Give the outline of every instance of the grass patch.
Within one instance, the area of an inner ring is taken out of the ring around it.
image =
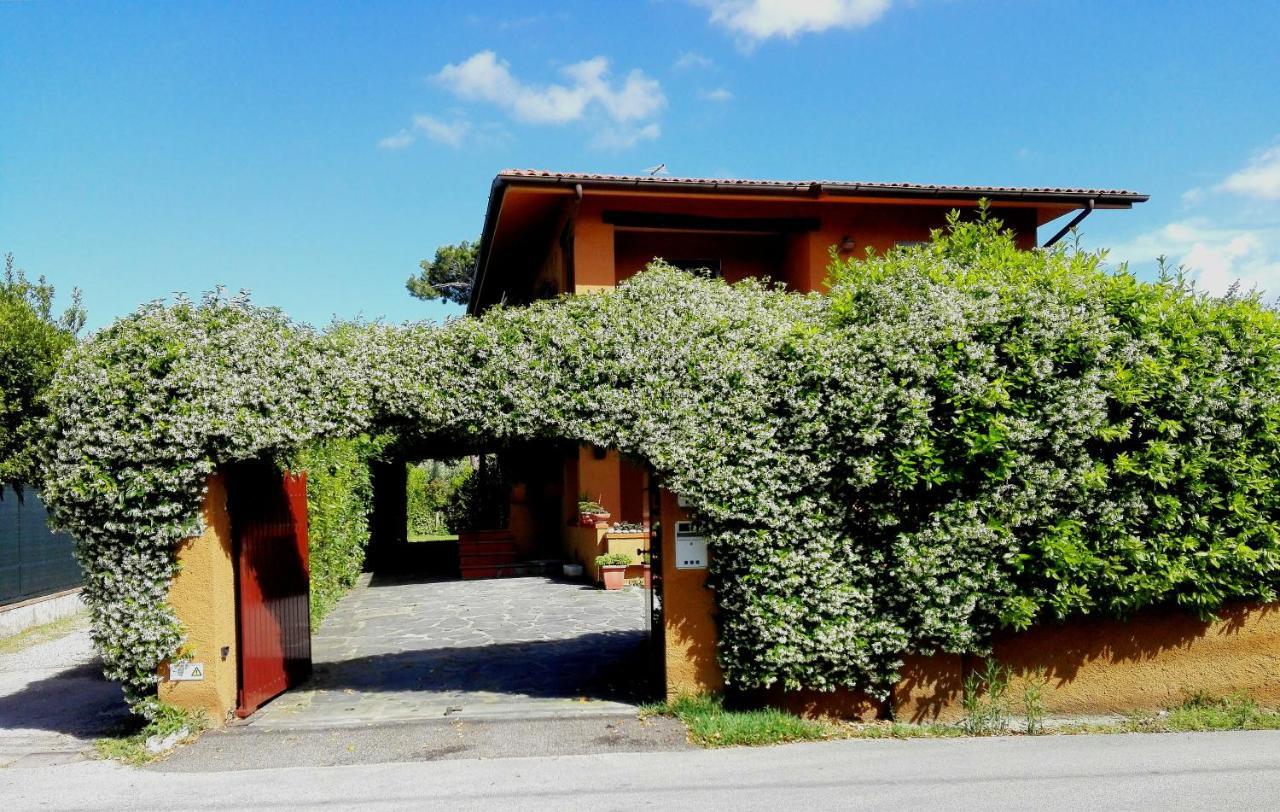
[[[982,708],[981,719],[994,724],[975,725],[969,718],[955,723],[907,723],[892,721],[859,722],[810,720],[777,709],[727,710],[719,696],[683,696],[668,702],[642,706],[641,716],[661,715],[677,718],[687,727],[690,742],[707,747],[767,745],[798,741],[841,739],[893,739],[948,738],[991,735],[1062,735],[1189,732],[1280,729],[1280,711],[1261,707],[1251,699],[1240,694],[1224,698],[1198,693],[1182,704],[1159,713],[1135,713],[1115,721],[1069,722],[1046,723],[1038,694],[1027,705],[1032,709],[1020,727],[1010,724],[1013,720],[1002,714],[990,715]]]
[[[117,735],[97,739],[93,744],[99,757],[135,766],[146,764],[163,757],[171,751],[172,746],[160,752],[149,751],[147,744],[153,737],[163,740],[178,734],[183,734],[174,741],[173,746],[193,741],[207,725],[205,715],[162,704],[155,719],[141,726],[136,724],[123,730]]]
[[[79,628],[87,621],[87,613],[83,611],[45,624],[30,628],[11,636],[0,638],[0,655],[17,652],[48,641],[62,637]]]
[[[777,709],[727,710],[720,696],[682,696],[664,703],[647,706],[641,711],[645,714],[673,716],[685,724],[692,742],[707,747],[766,745],[797,741],[828,739],[837,734],[836,726],[823,722],[805,719]]]
[[[458,541],[458,534],[420,534],[408,537],[408,543],[422,543],[437,542]]]
[[[1170,710],[1162,719],[1164,729],[1175,732],[1234,730],[1280,729],[1280,712],[1259,707],[1252,699],[1241,695],[1224,698],[1217,698],[1202,694],[1197,694],[1182,705]]]

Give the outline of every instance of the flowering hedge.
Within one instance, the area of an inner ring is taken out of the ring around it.
[[[310,586],[309,597],[311,623],[315,628],[353,585],[362,571],[369,537],[369,518],[373,509],[373,491],[370,465],[379,455],[381,442],[365,437],[324,439],[307,444],[287,464],[291,470],[307,471],[307,500]]]
[[[905,652],[981,651],[991,630],[1084,612],[1123,614],[1154,603],[1177,603],[1203,613],[1232,598],[1274,599],[1279,533],[1280,332],[1275,315],[1251,298],[1209,299],[1175,282],[1152,284],[1100,271],[1099,257],[1067,248],[1021,253],[993,221],[954,223],[932,243],[834,267],[830,296],[792,294],[751,282],[730,286],[657,264],[610,293],[560,299],[435,326],[343,325],[319,334],[238,298],[148,306],[99,334],[74,353],[54,384],[46,498],[58,520],[79,537],[95,634],[111,677],[121,680],[141,711],[147,712],[157,664],[181,643],[181,631],[165,601],[176,541],[197,531],[205,476],[225,461],[287,454],[316,438],[387,432],[414,440],[560,438],[615,448],[650,461],[667,486],[688,498],[711,539],[722,665],[732,685],[889,690]]]

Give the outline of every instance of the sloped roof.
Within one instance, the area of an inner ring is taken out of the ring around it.
[[[710,193],[723,192],[740,192],[830,194],[876,197],[975,199],[983,197],[995,200],[1019,200],[1063,203],[1093,201],[1095,205],[1127,207],[1148,200],[1148,195],[1129,190],[1074,187],[1031,187],[956,185],[825,180],[774,180],[676,177],[660,175],[630,175],[566,172],[532,169],[506,169],[499,173],[494,183],[513,182],[543,183],[600,188],[654,190],[673,188]]]

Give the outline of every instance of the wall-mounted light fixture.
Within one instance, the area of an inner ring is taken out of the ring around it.
[[[839,250],[844,253],[848,253],[853,251],[855,247],[855,241],[851,236],[846,234],[841,239],[839,246]]]

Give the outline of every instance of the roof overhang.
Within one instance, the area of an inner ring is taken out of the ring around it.
[[[872,203],[969,207],[983,200],[999,206],[1037,209],[1039,225],[1078,209],[1128,209],[1149,199],[1148,195],[1129,190],[1041,187],[1012,187],[832,181],[786,181],[688,178],[551,172],[538,170],[504,170],[495,177],[491,188],[468,312],[475,312],[487,274],[493,238],[509,187],[520,187],[562,196],[601,192],[617,195],[688,197],[716,196],[725,199],[752,200],[770,199],[813,202]]]

